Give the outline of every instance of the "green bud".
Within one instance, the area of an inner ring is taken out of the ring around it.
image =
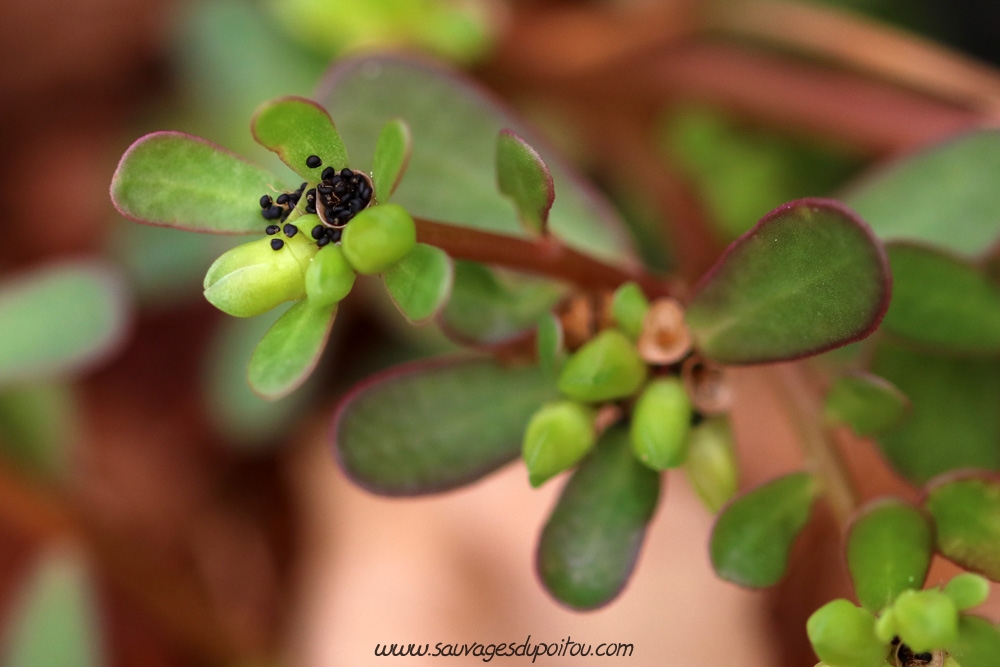
[[[708,419],[690,430],[687,440],[688,452],[684,467],[687,478],[707,508],[715,514],[737,493],[739,481],[738,464],[731,431],[728,419],[723,416]]]
[[[310,259],[318,248],[302,234],[285,240],[282,248],[276,251],[270,246],[272,238],[264,238],[232,248],[217,259],[208,270],[204,282],[205,296],[209,302],[224,312],[237,317],[249,317],[261,314],[286,301],[302,299],[305,295],[304,275]]]
[[[637,391],[645,379],[647,372],[646,364],[639,356],[634,344],[618,330],[605,330],[575,352],[566,363],[559,377],[558,387],[561,392],[570,397],[585,402],[598,402],[627,397]]]
[[[330,244],[320,249],[312,260],[305,274],[305,290],[311,302],[317,305],[331,305],[346,297],[352,288],[356,277],[356,273],[347,261],[340,247],[336,245]]]
[[[989,595],[990,585],[987,579],[979,575],[971,573],[962,573],[953,578],[945,585],[943,592],[950,597],[958,610],[963,611],[977,606],[983,603]]]
[[[679,378],[665,378],[652,381],[641,394],[635,406],[630,427],[630,437],[633,451],[638,459],[653,470],[664,470],[682,465],[687,455],[687,437],[690,427],[692,408],[690,400]]]
[[[934,589],[925,590],[907,590],[899,595],[893,605],[893,610],[897,632],[902,642],[906,644],[915,652],[919,653],[947,647],[958,639],[958,610],[950,597],[941,591]]]
[[[341,244],[346,259],[357,272],[366,275],[381,273],[387,270],[412,250],[416,243],[416,232],[414,220],[403,207],[393,204],[383,204],[363,210],[356,215],[344,229]]]
[[[892,641],[897,635],[894,613],[891,606],[883,611],[877,619],[875,628],[876,636],[881,640],[887,643]]]
[[[854,605],[845,599],[837,599],[826,604],[811,615],[807,622],[807,633],[817,656],[831,667],[881,667],[885,661],[889,647],[875,635],[875,618],[870,612]]]
[[[637,284],[633,282],[629,282],[622,285],[615,291],[612,301],[612,314],[619,327],[634,340],[639,338],[643,328],[643,321],[650,306],[648,301],[644,294]]]
[[[536,488],[553,476],[573,466],[587,454],[597,441],[594,426],[596,411],[569,399],[544,404],[530,420],[525,433],[522,450],[528,468],[530,484]]]

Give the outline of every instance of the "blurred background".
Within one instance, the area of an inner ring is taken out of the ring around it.
[[[214,310],[201,296],[201,278],[214,257],[237,241],[140,226],[116,215],[107,191],[118,158],[145,132],[170,128],[203,136],[267,166],[274,163],[250,138],[249,120],[258,103],[280,94],[309,94],[331,60],[362,50],[387,49],[443,59],[465,70],[528,118],[622,209],[644,259],[653,269],[697,278],[724,245],[776,205],[796,197],[828,194],[869,165],[997,117],[994,92],[980,94],[1000,56],[1000,7],[971,1],[868,0],[708,3],[689,0],[365,0],[191,0],[6,0],[1,92],[0,301],[0,330],[8,341],[16,320],[22,338],[54,339],[51,355],[28,370],[0,376],[0,654],[18,666],[376,665],[375,644],[576,642],[633,644],[629,665],[812,666],[803,619],[824,601],[848,591],[832,518],[821,517],[802,539],[789,578],[773,591],[751,593],[714,579],[706,553],[712,519],[680,476],[672,475],[631,583],[611,606],[588,614],[565,610],[546,595],[532,571],[537,535],[557,497],[558,483],[532,491],[519,463],[459,492],[414,500],[378,498],[349,484],[330,455],[329,418],[337,397],[354,382],[390,364],[455,348],[434,326],[409,330],[375,290],[356,289],[342,309],[321,371],[295,396],[265,404],[247,388],[243,372],[253,346],[277,315],[238,321]],[[796,468],[800,461],[793,433],[761,376],[745,370],[734,374],[737,405],[733,416],[746,486]],[[862,442],[850,455],[865,493],[910,492]],[[964,66],[956,75],[920,65],[943,49]],[[40,290],[12,311],[1,306],[18,290]],[[576,665],[583,659],[543,658],[538,664]],[[954,572],[937,562],[930,583]],[[479,658],[451,658],[448,664],[480,664]],[[409,664],[439,664],[443,659],[407,659]]]

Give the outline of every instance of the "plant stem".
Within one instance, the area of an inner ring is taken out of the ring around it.
[[[847,467],[830,433],[823,425],[822,408],[816,385],[803,362],[775,364],[767,369],[773,376],[782,398],[788,407],[800,437],[800,443],[810,468],[821,479],[826,496],[839,524],[845,527],[859,503],[858,495]]]
[[[421,219],[417,219],[417,241],[440,247],[454,258],[482,262],[563,280],[585,289],[614,289],[628,281],[637,282],[649,298],[676,295],[679,290],[677,285],[648,273],[637,264],[624,268],[608,264],[570,248],[551,236],[530,240]]]

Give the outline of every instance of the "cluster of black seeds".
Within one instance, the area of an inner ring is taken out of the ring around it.
[[[296,191],[288,193],[282,193],[272,200],[271,196],[266,194],[261,197],[259,202],[262,209],[262,217],[271,223],[265,228],[265,233],[272,236],[283,230],[285,237],[291,238],[298,232],[298,228],[293,224],[286,224],[282,227],[274,222],[283,223],[301,199],[307,183],[302,183]],[[280,250],[285,243],[281,238],[271,239],[271,247],[275,250]],[[313,194],[315,198],[314,190],[310,190]]]

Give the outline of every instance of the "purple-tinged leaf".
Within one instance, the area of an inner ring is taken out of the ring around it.
[[[889,381],[871,373],[855,372],[841,376],[834,381],[825,399],[824,416],[828,423],[847,425],[858,437],[867,437],[887,431],[901,423],[911,411],[912,406],[908,397]]]
[[[387,203],[398,186],[407,168],[412,150],[412,134],[406,122],[400,119],[393,119],[384,126],[379,135],[372,160],[372,177],[375,195],[378,203]]]
[[[937,530],[937,549],[944,556],[965,568],[982,574],[995,581],[1000,581],[1000,475],[970,472],[943,476],[929,482],[925,505],[935,521]]]
[[[264,336],[256,347],[248,365],[247,376],[252,389],[263,398],[274,400],[284,397],[299,387],[313,371],[325,347],[337,310],[337,304],[315,305],[306,298],[293,305],[280,317]]]
[[[257,111],[251,123],[254,138],[264,147],[276,153],[283,162],[304,179],[311,182],[318,181],[323,170],[328,167],[338,170],[349,166],[347,152],[328,112],[314,101],[299,97],[276,98],[265,103]],[[317,166],[309,166],[308,159],[313,156],[321,158]]]
[[[986,619],[976,616],[963,614],[959,619],[959,637],[955,643],[947,647],[948,651],[961,667],[995,667],[1000,653],[1000,627]]]
[[[527,231],[533,234],[543,235],[547,233],[548,215],[554,201],[555,195],[552,177],[547,166],[535,149],[510,129],[504,129],[498,134],[496,148],[496,170],[498,187],[501,193],[512,200],[516,207],[522,224]]]

